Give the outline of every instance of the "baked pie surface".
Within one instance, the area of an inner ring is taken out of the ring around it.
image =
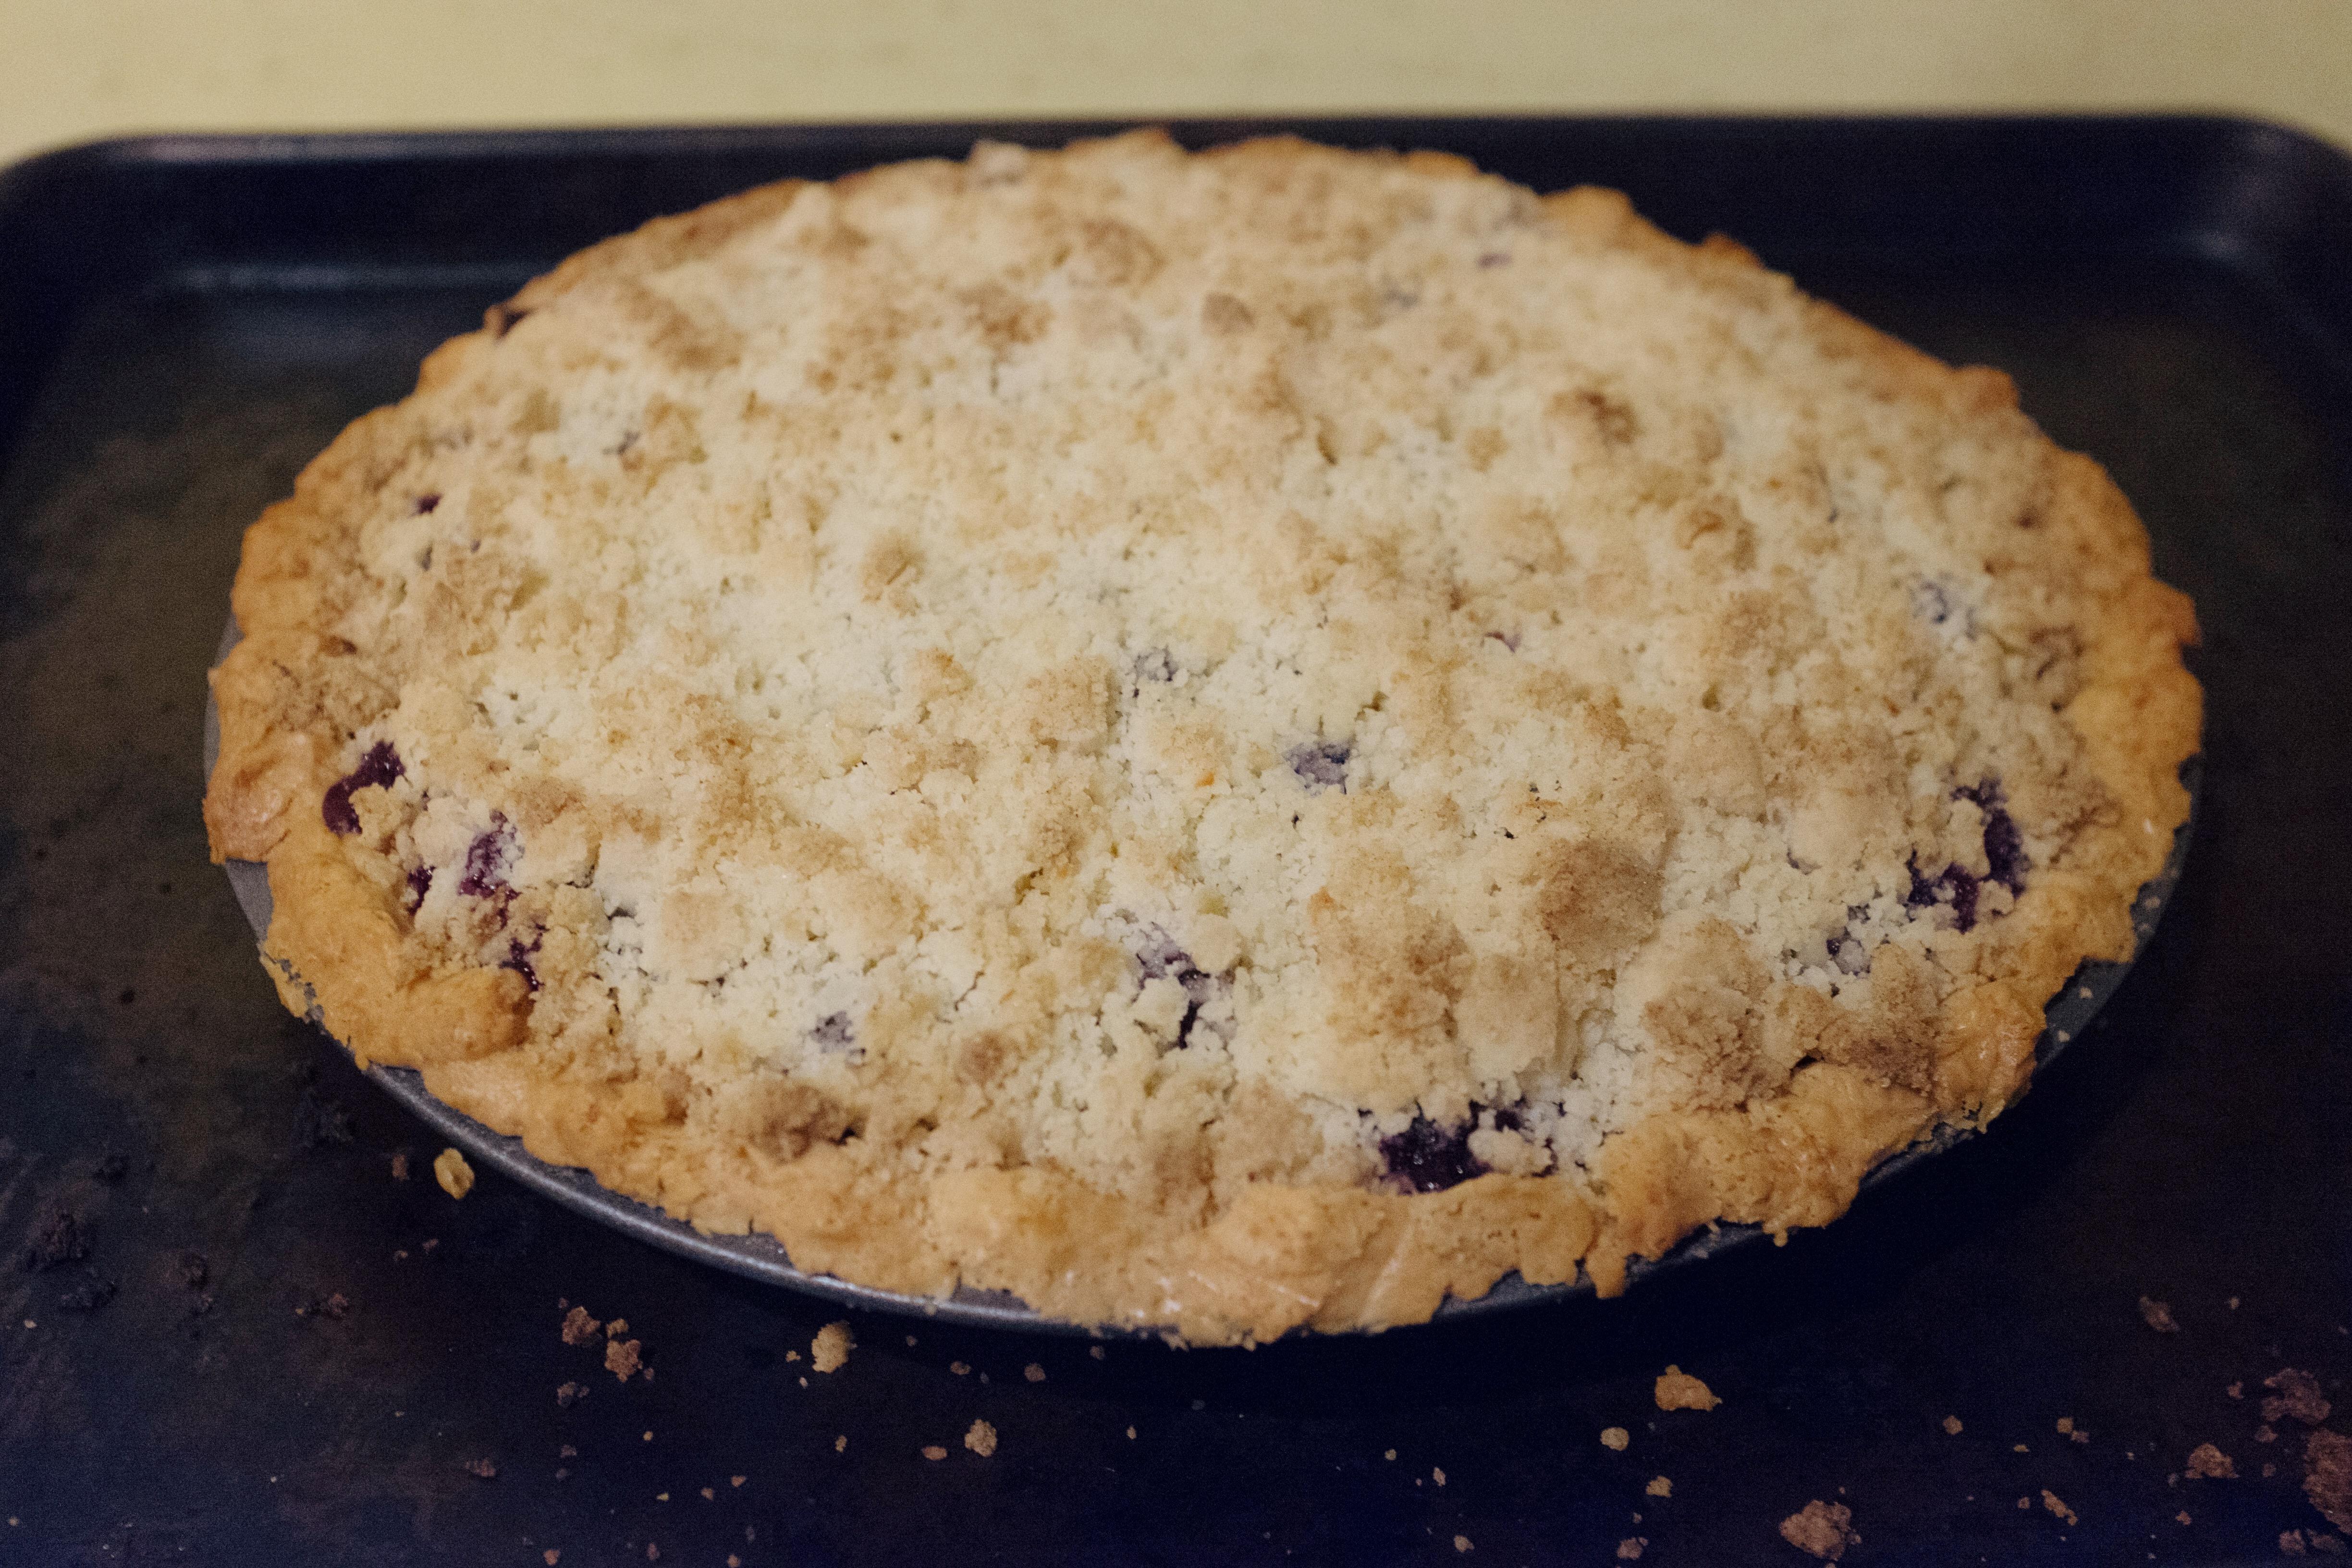
[[[1147,132],[1043,154],[984,142],[970,157],[755,190],[582,252],[427,360],[414,396],[355,422],[249,531],[233,603],[245,638],[214,675],[223,745],[205,805],[215,857],[267,861],[276,912],[263,946],[284,994],[368,1059],[415,1066],[440,1100],[708,1230],[772,1233],[800,1268],[908,1293],[1004,1289],[1047,1314],[1221,1342],[1418,1321],[1506,1274],[1622,1289],[1625,1267],[1717,1217],[1780,1230],[1834,1218],[1874,1162],[1943,1124],[1988,1120],[2024,1087],[2045,1002],[2084,959],[2130,956],[2132,899],[2169,853],[2200,721],[2189,602],[2150,576],[2146,532],[2098,466],[2044,439],[1997,371],[1948,368],[1802,295],[1733,244],[1680,245],[1592,188],[1542,198],[1441,156],[1351,153],[1276,140],[1192,155]]]

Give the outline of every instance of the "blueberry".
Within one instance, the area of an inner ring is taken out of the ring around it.
[[[840,1051],[851,1048],[856,1044],[856,1036],[848,1015],[845,1012],[836,1012],[824,1017],[811,1031],[811,1039],[822,1048],[830,1051]]]
[[[2022,892],[2030,862],[2023,849],[2021,833],[2005,807],[2005,799],[1998,780],[1988,778],[1973,788],[1956,789],[1953,797],[1969,799],[1979,805],[1984,816],[1983,842],[1990,875],[1988,879],[2002,883],[2014,894]]]
[[[1922,619],[1935,625],[1943,625],[1962,608],[1949,588],[1937,581],[1928,578],[1915,584],[1910,597],[1913,612]]]
[[[490,828],[477,836],[468,846],[465,868],[457,890],[473,897],[487,897],[513,891],[505,876],[517,848],[511,827],[502,814],[493,812]]]
[[[1967,932],[1976,922],[1976,907],[1980,880],[1957,862],[1950,863],[1934,878],[1922,877],[1914,854],[1908,864],[1912,885],[1904,898],[1906,908],[1926,909],[1941,903],[1950,906],[1958,931]]]
[[[518,972],[523,975],[531,993],[541,990],[541,982],[531,960],[540,949],[542,933],[535,931],[527,946],[518,939],[509,938],[508,955],[500,961],[499,967]]]
[[[1351,756],[1351,748],[1344,742],[1320,742],[1304,744],[1290,751],[1286,759],[1292,770],[1313,793],[1336,786],[1345,792],[1347,765]]]
[[[413,915],[419,910],[428,892],[434,877],[434,868],[428,865],[420,864],[406,874],[407,901],[407,911]]]
[[[1176,1048],[1184,1048],[1204,1005],[1218,995],[1229,983],[1200,969],[1192,956],[1156,928],[1137,957],[1145,981],[1165,978],[1176,980],[1187,994],[1187,1008],[1176,1029]]]
[[[321,815],[330,830],[342,837],[359,832],[360,823],[350,798],[356,790],[370,787],[386,787],[404,775],[404,769],[391,742],[379,741],[368,750],[353,771],[327,788],[322,801]]]
[[[1449,1130],[1417,1113],[1405,1131],[1380,1139],[1379,1148],[1391,1182],[1410,1192],[1430,1193],[1444,1190],[1485,1173],[1487,1168],[1469,1151],[1468,1137],[1475,1123],[1475,1119],[1465,1120],[1458,1128]]]
[[[437,492],[426,492],[416,497],[414,503],[414,514],[418,515],[429,514],[436,510],[443,497]]]

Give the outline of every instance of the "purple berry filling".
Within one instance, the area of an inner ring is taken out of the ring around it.
[[[522,974],[530,992],[535,993],[541,989],[541,982],[530,958],[539,952],[542,932],[534,932],[527,947],[518,939],[509,938],[508,955],[499,963],[499,968],[512,970]]]
[[[1444,1190],[1484,1173],[1487,1168],[1469,1150],[1467,1138],[1476,1124],[1475,1116],[1451,1130],[1417,1114],[1405,1131],[1380,1139],[1379,1149],[1391,1182],[1410,1192],[1428,1193]]]
[[[1976,907],[1979,885],[1979,879],[1955,861],[1931,879],[1922,876],[1914,855],[1909,861],[1911,886],[1905,897],[1906,906],[1914,909],[1926,909],[1941,903],[1950,906],[1957,929],[1963,933],[1971,930],[1976,922]]]
[[[1290,751],[1286,759],[1292,770],[1313,793],[1336,786],[1345,792],[1347,765],[1351,756],[1351,748],[1344,742],[1321,742],[1304,744]]]
[[[1200,969],[1194,960],[1163,933],[1156,931],[1137,956],[1145,981],[1164,978],[1177,980],[1187,996],[1187,1008],[1177,1027],[1175,1040],[1177,1049],[1189,1047],[1191,1034],[1204,1005],[1214,998],[1229,983]]]
[[[421,864],[408,871],[405,879],[408,895],[407,910],[412,916],[419,910],[428,892],[434,877],[434,868],[428,865]]]
[[[420,495],[415,500],[414,510],[415,515],[429,514],[436,510],[443,497],[437,492],[428,492]]]
[[[502,814],[493,812],[490,828],[476,837],[468,846],[465,868],[458,885],[459,892],[475,897],[489,897],[500,893],[509,894],[513,891],[507,879],[517,847],[511,826]]]
[[[1967,798],[1979,806],[1984,817],[1983,841],[1990,879],[2006,885],[2013,894],[2022,892],[2030,863],[2023,847],[2021,832],[2005,808],[2005,797],[1997,779],[1987,779],[1973,788],[1955,790],[1954,798]]]
[[[404,769],[391,742],[378,741],[367,751],[353,772],[327,787],[320,808],[325,825],[339,837],[357,834],[361,825],[350,799],[356,790],[371,787],[386,787],[404,775]]]

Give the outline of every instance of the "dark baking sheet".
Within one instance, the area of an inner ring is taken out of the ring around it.
[[[1613,182],[1677,233],[1734,232],[1811,289],[1949,357],[2002,363],[2053,435],[2106,460],[2150,521],[2160,572],[2199,598],[2210,718],[2200,842],[2164,926],[2096,1025],[1991,1133],[1886,1185],[1831,1230],[1724,1258],[1612,1303],[1567,1302],[1459,1326],[1230,1353],[1061,1342],[854,1314],[862,1346],[839,1373],[809,1373],[807,1340],[834,1310],[657,1253],[489,1176],[461,1205],[430,1184],[435,1140],[276,1005],[197,820],[201,684],[242,526],[351,416],[404,391],[423,352],[576,244],[748,183],[963,147],[975,127],[138,142],[63,153],[0,178],[0,1561],[625,1562],[1076,1562],[1453,1561],[1607,1563],[1635,1539],[1651,1563],[1801,1562],[1774,1525],[1812,1497],[1853,1507],[1858,1562],[2274,1560],[2281,1531],[2328,1530],[2301,1495],[2306,1426],[2283,1414],[2262,1442],[2263,1377],[2293,1365],[2342,1402],[2352,1314],[2352,990],[2344,801],[2352,388],[2352,169],[2333,151],[2272,129],[2221,121],[1354,121],[1297,127],[1328,139],[1448,147],[1536,184]],[[656,1379],[619,1384],[557,1333],[559,1299],[628,1318]],[[1707,1378],[1721,1409],[1661,1415],[1649,1382],[1670,1361]],[[2210,1440],[2233,1458],[2237,1480],[2181,1478],[2188,1452]],[[1001,1433],[989,1459],[961,1444],[975,1417]],[[2144,1325],[2141,1296],[2168,1301],[2178,1333]],[[1056,141],[1072,127],[995,127],[991,133]]]

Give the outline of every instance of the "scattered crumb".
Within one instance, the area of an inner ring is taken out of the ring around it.
[[[2189,1454],[2184,1472],[2192,1479],[2235,1479],[2237,1473],[2231,1458],[2210,1442],[2200,1445]]]
[[[1654,1395],[1657,1407],[1664,1411],[1688,1409],[1706,1411],[1717,1407],[1721,1402],[1702,1380],[1682,1372],[1678,1366],[1670,1364],[1655,1382]]]
[[[2242,1382],[2233,1382],[2227,1385],[2224,1392],[2226,1396],[2233,1400],[2239,1400],[2242,1398]]]
[[[641,1342],[635,1340],[614,1340],[605,1343],[604,1366],[625,1384],[641,1367]]]
[[[436,1182],[453,1199],[463,1199],[471,1190],[475,1183],[475,1173],[460,1152],[452,1147],[446,1148],[434,1160],[434,1170]]]
[[[2290,1530],[2280,1534],[2277,1539],[2278,1549],[2282,1555],[2292,1557],[2303,1557],[2308,1554],[2304,1532],[2299,1530]]]
[[[643,1432],[642,1436],[642,1440],[649,1443],[654,1439],[654,1433],[649,1429]]]
[[[2032,1505],[2031,1498],[2021,1495],[2017,1501],[2017,1507],[2020,1511],[2029,1510]]]
[[[2325,1428],[2314,1430],[2307,1438],[2305,1451],[2306,1473],[2303,1488],[2315,1507],[2336,1529],[2352,1532],[2352,1439]]]
[[[713,1488],[707,1486],[699,1489],[699,1495],[706,1500],[715,1500],[715,1491]]]
[[[734,1488],[741,1488],[746,1482],[747,1477],[740,1475],[734,1475],[730,1478],[730,1485]]]
[[[656,1495],[656,1500],[663,1502],[667,1502],[670,1500],[670,1495],[667,1491],[664,1491]]]
[[[549,1568],[553,1568],[561,1562],[561,1552],[559,1549],[548,1548],[542,1553],[542,1559]]]
[[[1457,1553],[1466,1553],[1474,1550],[1473,1542],[1465,1535],[1457,1534],[1454,1538],[1454,1547]]]
[[[1859,1543],[1861,1537],[1851,1527],[1852,1510],[1843,1504],[1831,1504],[1816,1500],[1781,1521],[1779,1530],[1784,1541],[1822,1561],[1838,1561],[1849,1547]]]
[[[2141,1296],[2138,1302],[2140,1314],[2148,1327],[2155,1331],[2169,1333],[2179,1331],[2179,1328],[2166,1302]]]
[[[1432,1478],[1435,1485],[1442,1488],[1446,1485],[1446,1477],[1444,1471],[1440,1468],[1433,1467]]]
[[[1626,1429],[1621,1426],[1612,1426],[1603,1429],[1600,1436],[1600,1441],[1604,1447],[1615,1451],[1623,1451],[1630,1444],[1630,1436]]]
[[[2041,1493],[2041,1499],[2043,1508],[2054,1516],[2063,1519],[2070,1527],[2079,1523],[2077,1516],[2051,1489],[2043,1489]]]
[[[1650,1479],[1645,1488],[1645,1495],[1660,1498],[1671,1498],[1673,1489],[1670,1479],[1662,1475]]]
[[[2192,1523],[2191,1516],[2185,1510],[2177,1512],[2175,1518],[2177,1522],[2185,1527]]]
[[[1137,1436],[1137,1429],[1132,1426],[1126,1427],[1126,1436],[1129,1440],[1135,1440]],[[1390,1450],[1390,1457],[1393,1458],[1394,1451]]]
[[[845,1363],[855,1344],[848,1321],[837,1321],[823,1327],[813,1340],[810,1355],[814,1369],[822,1373],[831,1373]]]
[[[420,1250],[428,1255],[434,1252],[437,1247],[439,1244],[437,1237],[427,1237],[420,1243]]]
[[[1393,1447],[1384,1451],[1383,1457],[1386,1461],[1392,1462],[1396,1459],[1397,1452]],[[1130,1427],[1130,1436],[1133,1431]]]
[[[1089,1346],[1089,1354],[1091,1358],[1099,1362],[1106,1359],[1105,1348],[1100,1343]]]
[[[2263,1386],[2277,1392],[2261,1402],[2263,1422],[2274,1425],[2282,1415],[2288,1415],[2307,1426],[2315,1426],[2328,1417],[2333,1406],[2322,1393],[2316,1378],[2307,1371],[2285,1367],[2264,1380]]]
[[[848,1440],[845,1435],[837,1436],[835,1445],[835,1449],[836,1453],[844,1452],[848,1445]]]
[[[588,1386],[575,1381],[568,1381],[559,1386],[555,1394],[560,1407],[567,1408],[587,1395],[590,1391]]]
[[[559,1447],[558,1458],[568,1459],[577,1457],[578,1451],[574,1447],[569,1444],[564,1444]]]
[[[2326,1532],[2313,1531],[2309,1537],[2309,1545],[2314,1552],[2326,1555],[2347,1555],[2349,1550],[2342,1537]]]
[[[2240,1298],[2233,1296],[2227,1299],[2227,1306],[2230,1310],[2236,1310],[2240,1307],[2241,1301]]]
[[[2074,1429],[2074,1423],[2071,1417],[2060,1417],[2055,1424],[2055,1430],[2063,1435],[2071,1435]]]
[[[1941,1423],[1942,1428],[1948,1435],[1958,1436],[1964,1430],[1963,1422],[1955,1415],[1948,1415]]]
[[[997,1433],[995,1428],[985,1420],[976,1419],[963,1437],[964,1447],[982,1458],[992,1457],[997,1447]]]
[[[947,1448],[939,1445],[927,1445],[920,1450],[923,1458],[930,1461],[943,1460],[947,1456]]]
[[[726,1560],[727,1568],[740,1568],[740,1559],[739,1555],[730,1553]]]
[[[561,1327],[561,1336],[564,1344],[576,1346],[589,1342],[597,1337],[602,1325],[582,1307],[572,1307]]]
[[[320,1293],[314,1291],[293,1309],[297,1317],[320,1317],[339,1321],[349,1314],[352,1304],[348,1298],[340,1292]]]
[[[499,1468],[495,1461],[488,1458],[478,1458],[465,1461],[462,1468],[468,1473],[481,1479],[495,1479],[499,1473]]]
[[[648,1561],[659,1561],[660,1554],[657,1544],[649,1542],[646,1548],[646,1557]]]
[[[2012,1452],[2021,1454],[2031,1453],[2030,1447],[2024,1444],[2017,1444],[2012,1447]]]
[[[604,1325],[604,1332],[607,1340],[615,1339],[627,1332],[629,1325],[625,1318],[617,1317]]]
[[[1045,1381],[1046,1373],[1040,1364],[1033,1363],[1024,1366],[1024,1374],[1025,1380],[1033,1384]]]
[[[391,1174],[393,1179],[399,1182],[405,1182],[410,1179],[409,1158],[407,1151],[400,1151],[392,1154],[390,1161]],[[556,1559],[551,1552],[547,1560],[551,1563]]]
[[[1647,1544],[1647,1538],[1633,1537],[1621,1541],[1616,1549],[1616,1560],[1627,1562],[1640,1560]]]
[[[802,1359],[801,1354],[797,1350],[788,1350],[785,1353],[784,1359],[789,1363],[796,1363]]]
[[[2257,1426],[2253,1435],[2254,1440],[2259,1444],[2267,1444],[2274,1442],[2277,1436],[2276,1431],[2267,1423]]]
[[[957,1361],[952,1361],[948,1363],[948,1370],[960,1377],[967,1376],[972,1369],[967,1363]]]

